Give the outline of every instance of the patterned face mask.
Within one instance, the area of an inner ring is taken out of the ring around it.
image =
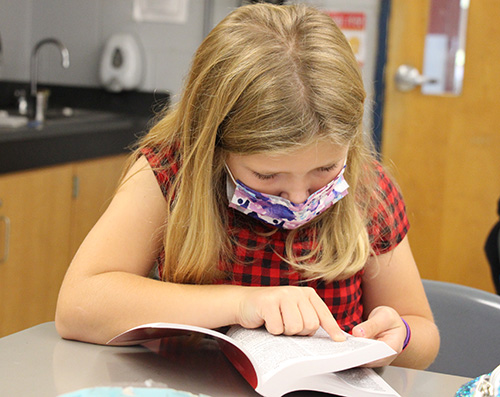
[[[330,182],[322,188],[311,194],[305,202],[299,204],[295,204],[284,198],[269,194],[262,193],[252,189],[233,177],[229,169],[226,165],[229,174],[235,185],[234,187],[228,179],[227,190],[229,202],[229,207],[274,226],[280,227],[286,229],[295,229],[305,224],[347,195],[347,191],[349,186],[343,176],[346,165],[344,164],[343,168],[337,176]]]

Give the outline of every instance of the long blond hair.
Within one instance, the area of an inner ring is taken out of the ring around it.
[[[248,154],[289,152],[321,139],[349,147],[346,175],[350,188],[347,196],[313,221],[315,246],[307,255],[297,257],[291,248],[298,231],[291,231],[287,237],[287,261],[307,278],[331,280],[348,277],[363,267],[370,253],[370,244],[366,228],[375,184],[372,149],[362,130],[362,122],[365,94],[359,69],[349,44],[332,19],[320,11],[303,5],[279,6],[257,4],[237,8],[214,28],[197,50],[180,101],[162,117],[141,142],[136,157],[144,147],[155,147],[161,150],[178,144],[178,159],[181,165],[168,194],[169,211],[165,227],[164,245],[165,253],[164,278],[169,281],[189,283],[211,283],[217,275],[220,262],[231,263],[232,244],[227,229],[227,203],[224,164],[227,153]]]

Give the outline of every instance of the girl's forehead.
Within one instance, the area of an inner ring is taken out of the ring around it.
[[[285,150],[280,150],[248,154],[240,154],[242,157],[259,159],[267,159],[271,161],[279,161],[289,159],[297,159],[301,157],[313,157],[324,156],[329,157],[343,154],[347,152],[349,146],[336,143],[330,141],[322,140],[322,141],[313,143],[308,145],[299,146]]]

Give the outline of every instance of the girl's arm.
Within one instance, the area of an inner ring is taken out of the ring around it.
[[[310,334],[321,324],[334,339],[343,340],[340,329],[324,304],[312,289],[297,287],[267,287],[261,288],[224,285],[183,285],[148,279],[148,274],[162,246],[163,227],[166,217],[166,202],[150,166],[144,158],[140,158],[128,173],[108,208],[82,243],[69,268],[60,291],[56,313],[56,326],[61,337],[96,343],[105,343],[114,336],[130,328],[144,323],[159,322],[180,323],[215,328],[238,323],[249,328],[265,325],[271,333]]]
[[[439,348],[439,332],[434,322],[432,314],[407,237],[405,237],[401,243],[390,252],[371,258],[367,264],[363,280],[363,302],[367,320],[353,329],[353,335],[383,340],[399,353],[397,356],[383,362],[372,363],[372,366],[387,365],[393,358],[392,365],[423,369],[429,366],[437,355]],[[406,329],[401,317],[408,323],[411,329],[411,341],[405,350],[401,352],[406,334]]]

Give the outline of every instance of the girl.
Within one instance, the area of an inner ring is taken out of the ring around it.
[[[60,292],[56,316],[57,328],[62,337],[102,344],[124,330],[143,323],[172,322],[215,328],[236,323],[248,328],[265,326],[271,334],[312,335],[321,325],[335,341],[344,340],[341,330],[387,342],[399,355],[371,365],[395,364],[424,369],[437,355],[439,339],[406,235],[408,224],[401,195],[376,160],[361,126],[365,94],[358,66],[347,41],[329,16],[307,6],[275,6],[259,4],[239,8],[223,20],[205,39],[196,53],[180,103],[162,117],[140,144],[132,164],[108,209],[83,242],[67,273]]]

